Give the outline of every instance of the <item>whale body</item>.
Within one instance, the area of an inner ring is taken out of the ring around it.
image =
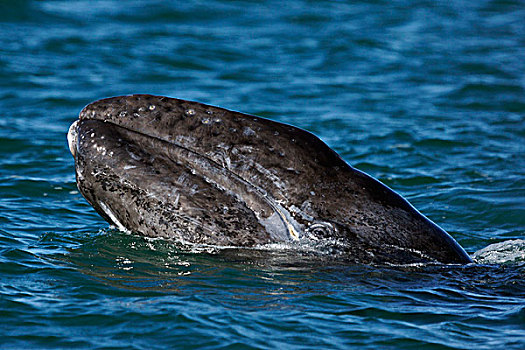
[[[102,99],[86,106],[68,132],[69,147],[75,159],[77,185],[81,194],[107,222],[125,231],[187,243],[231,247],[257,247],[275,243],[322,247],[350,262],[368,264],[396,264],[429,263],[462,264],[471,262],[470,257],[451,236],[419,212],[401,196],[374,178],[350,166],[334,151],[313,134],[299,128],[266,119],[196,102],[151,95],[131,95]]]

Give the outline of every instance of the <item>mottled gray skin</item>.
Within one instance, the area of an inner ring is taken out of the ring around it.
[[[149,95],[133,95],[110,98],[94,102],[83,109],[77,122],[73,124],[68,135],[71,150],[75,158],[77,181],[80,192],[102,217],[119,228],[152,237],[160,237],[190,243],[251,247],[281,242],[325,249],[349,262],[381,264],[434,263],[468,264],[472,260],[452,237],[421,214],[399,195],[375,179],[350,166],[316,136],[298,128],[273,121],[195,102]]]

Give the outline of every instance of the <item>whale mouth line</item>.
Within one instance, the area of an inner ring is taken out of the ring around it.
[[[182,145],[172,140],[166,140],[158,136],[128,128],[110,121],[94,118],[90,118],[86,116],[75,121],[70,127],[68,134],[68,141],[71,153],[76,157],[77,149],[75,146],[78,141],[78,126],[81,121],[92,121],[100,123],[108,124],[115,128],[124,130],[130,133],[153,139],[162,144],[167,144],[191,154],[221,171],[226,172],[228,177],[232,178],[239,182],[243,185],[253,190],[252,192],[257,194],[257,197],[265,202],[273,211],[286,230],[289,239],[296,242],[300,240],[302,233],[301,225],[294,220],[288,210],[275,201],[266,191],[247,180],[240,175],[236,173],[207,156]],[[277,236],[283,236],[275,231],[275,223],[272,219],[273,215],[261,220],[267,230]],[[175,161],[168,152],[167,156],[170,161]]]

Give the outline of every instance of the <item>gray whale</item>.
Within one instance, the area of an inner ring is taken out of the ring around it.
[[[420,213],[402,197],[377,180],[347,164],[341,157],[318,138],[305,130],[263,118],[190,101],[151,95],[131,95],[103,99],[87,105],[68,131],[68,142],[75,161],[77,185],[82,195],[105,220],[122,230],[149,236],[176,240],[184,243],[223,246],[255,247],[275,243],[318,246],[352,263],[379,264],[440,263],[461,264],[472,262],[469,256],[451,236]]]

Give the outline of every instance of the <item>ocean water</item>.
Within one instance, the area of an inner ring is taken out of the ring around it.
[[[521,0],[439,1],[184,1],[43,1],[3,0],[0,5],[0,349],[155,349],[178,348],[235,349],[309,349],[313,348],[402,349],[525,349],[525,74],[525,5]],[[200,101],[289,123],[316,133],[352,165],[374,176],[405,196],[420,210],[452,235],[475,259],[475,264],[464,266],[390,267],[345,265],[329,259],[279,250],[186,250],[174,243],[125,234],[108,227],[76,190],[74,163],[67,146],[66,132],[84,105],[99,98],[132,93],[150,93]]]

